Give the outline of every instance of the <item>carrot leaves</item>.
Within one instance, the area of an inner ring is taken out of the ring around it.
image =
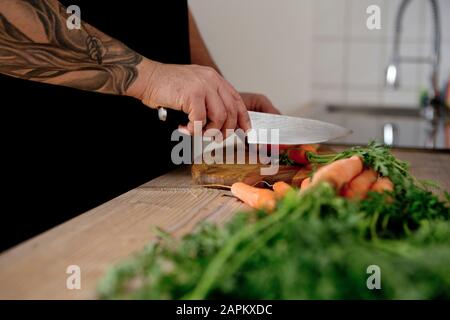
[[[450,259],[450,230],[449,195],[445,194],[443,200],[429,190],[431,184],[419,182],[409,174],[407,164],[395,158],[388,149],[373,142],[367,148],[353,148],[338,154],[326,155],[309,155],[311,162],[321,164],[356,155],[363,157],[366,166],[374,168],[382,175],[390,177],[396,185],[394,192],[381,194],[372,191],[364,201],[351,201],[338,196],[330,185],[323,183],[300,194],[292,190],[279,202],[271,215],[262,210],[237,214],[222,227],[205,222],[194,232],[179,240],[170,238],[165,232],[160,241],[151,243],[140,253],[110,270],[99,285],[100,298],[111,299],[123,298],[142,299],[391,299],[450,299],[449,263]],[[374,264],[382,269],[382,290],[368,290],[366,268]],[[394,201],[385,201],[390,196]]]

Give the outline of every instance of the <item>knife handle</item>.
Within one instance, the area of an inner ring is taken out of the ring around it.
[[[158,118],[162,121],[166,121],[167,117],[167,110],[163,107],[158,107]]]

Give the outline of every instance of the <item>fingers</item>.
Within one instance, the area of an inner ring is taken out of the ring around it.
[[[246,106],[247,110],[252,111],[268,113],[277,114],[281,114],[280,112],[265,95],[252,93],[241,93],[241,95],[243,99]]]
[[[262,108],[264,110],[262,111],[266,113],[277,114],[281,114],[281,112],[275,107],[271,104],[269,104]]]
[[[247,110],[243,101],[239,93],[224,79],[216,72],[208,68],[206,71],[206,80],[204,84],[207,88],[206,102],[207,116],[209,121],[205,128],[206,129],[216,129],[221,131],[223,136],[228,136],[227,129],[235,130],[238,126],[247,131],[251,126]]]
[[[280,112],[272,103],[267,97],[263,96],[261,96],[261,111],[267,113],[277,114],[281,114]]]
[[[238,116],[237,105],[235,100],[231,94],[227,89],[227,88],[222,87],[218,89],[219,96],[221,97],[227,112],[227,117],[225,122],[222,128],[222,135],[227,138],[229,134],[228,135],[227,129],[232,129],[232,130],[236,129],[237,125]]]
[[[212,68],[206,68],[197,66],[193,66],[190,70],[193,77],[187,89],[183,88],[181,92],[186,92],[182,98],[181,109],[189,115],[189,123],[185,126],[179,128],[189,134],[194,134],[194,121],[201,121],[203,130],[214,129],[221,131],[223,136],[228,136],[227,129],[235,130],[238,126],[244,130],[250,129],[251,125],[247,109],[239,93],[224,79]],[[206,132],[215,135],[213,132]]]
[[[241,96],[232,86],[227,80],[223,79],[224,82],[226,87],[227,87],[231,94],[234,101],[234,105],[236,109],[237,113],[237,126],[245,131],[249,130],[251,127],[251,123],[250,118],[248,114],[248,111],[243,100]]]
[[[209,90],[206,97],[206,101],[207,115],[209,121],[206,126],[204,130],[214,129],[222,131],[224,125],[227,120],[228,113],[223,101],[217,91],[218,90]]]
[[[179,129],[185,133],[192,135],[194,135],[194,122],[201,122],[201,128],[205,125],[207,121],[207,116],[205,99],[204,95],[196,94],[190,99],[185,109],[183,107],[183,111],[188,114],[189,123],[185,126],[180,126]]]
[[[247,108],[242,104],[243,105],[239,105],[238,112],[238,125],[242,130],[247,131],[251,129],[251,123]]]

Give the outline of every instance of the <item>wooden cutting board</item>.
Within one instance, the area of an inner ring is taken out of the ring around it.
[[[211,165],[205,164],[193,164],[191,170],[193,179],[196,184],[205,185],[215,184],[229,186],[236,182],[244,182],[250,185],[254,185],[263,181],[272,184],[277,181],[284,181],[291,184],[293,178],[301,168],[296,166],[280,166],[277,175],[261,175],[260,170],[263,165],[257,164],[215,164]],[[309,173],[309,170],[306,174],[306,177]]]
[[[260,182],[265,182],[272,184],[277,181],[284,181],[295,186],[299,186],[304,179],[308,177],[312,170],[312,167],[290,166],[280,166],[277,174],[273,175],[261,175],[260,168],[268,165],[256,164],[203,164],[193,164],[191,168],[191,172],[194,183],[200,185],[209,185],[213,184],[229,186],[236,182],[243,182],[250,185],[256,185]],[[323,154],[333,152],[333,150],[326,146],[320,146],[318,152]]]

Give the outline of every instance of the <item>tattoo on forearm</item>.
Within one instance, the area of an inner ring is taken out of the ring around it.
[[[67,15],[64,8],[56,0],[8,0],[9,4],[14,1],[13,6],[3,5],[7,0],[0,0],[0,73],[20,78],[74,87],[80,89],[106,93],[123,94],[137,77],[137,66],[142,59],[140,55],[130,49],[120,42],[103,34],[89,25],[83,23],[80,30],[69,30],[66,25],[66,19]],[[20,18],[15,18],[18,14],[11,14],[11,10],[20,10]]]

